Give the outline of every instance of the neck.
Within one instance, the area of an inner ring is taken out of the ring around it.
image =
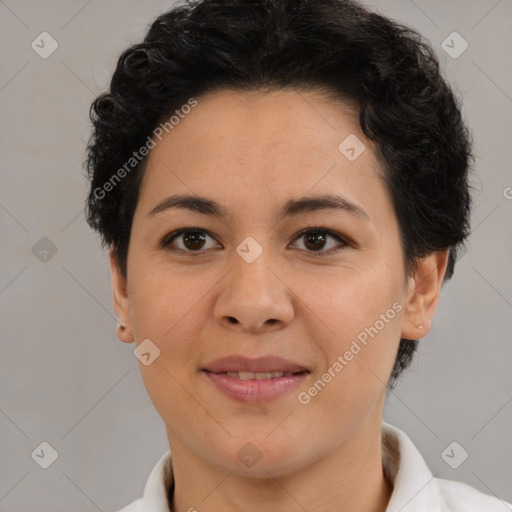
[[[312,463],[293,472],[277,477],[253,478],[236,474],[213,465],[194,454],[175,437],[169,436],[175,481],[175,489],[172,500],[172,512],[191,512],[206,509],[210,512],[231,512],[243,510],[247,512],[260,512],[271,508],[275,512],[283,512],[311,510],[318,512],[352,512],[356,510],[363,512],[385,512],[392,493],[393,487],[384,474],[382,466],[381,423],[372,422],[363,426],[331,451]]]

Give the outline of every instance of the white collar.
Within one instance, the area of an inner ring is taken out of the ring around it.
[[[465,512],[469,510],[481,512],[499,512],[512,511],[512,505],[494,497],[489,496],[461,482],[439,479],[433,476],[422,456],[408,436],[402,430],[382,421],[382,456],[384,472],[393,484],[394,489],[386,512]],[[166,492],[174,483],[170,449],[159,460],[149,475],[142,498],[121,510],[120,512],[144,511],[159,512],[171,512]]]

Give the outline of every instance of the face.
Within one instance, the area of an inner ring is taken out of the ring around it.
[[[401,336],[416,340],[426,332],[436,304],[446,259],[430,258],[414,277],[405,275],[398,223],[372,146],[359,129],[356,109],[334,102],[310,91],[286,90],[269,94],[221,91],[197,98],[197,105],[150,152],[132,227],[125,282],[112,255],[115,308],[126,329],[119,338],[140,346],[150,364],[139,363],[146,390],[166,425],[170,444],[234,473],[262,476],[283,474],[311,464],[369,425],[380,425],[386,387]],[[180,194],[215,202],[224,215],[214,215],[207,206],[188,208],[165,200]],[[263,455],[253,467],[243,461],[247,450]],[[231,366],[213,363],[229,355],[243,358]],[[264,360],[253,366],[255,358],[284,358],[288,363]],[[263,370],[288,372],[271,380]],[[219,374],[236,369],[264,374]],[[301,200],[330,197],[331,204]],[[414,330],[423,323],[423,331]]]

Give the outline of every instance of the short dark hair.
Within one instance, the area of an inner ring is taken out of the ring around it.
[[[461,117],[461,102],[441,74],[437,57],[428,42],[415,31],[350,0],[189,0],[159,16],[150,27],[142,43],[134,44],[121,54],[108,91],[98,96],[91,105],[90,117],[94,128],[87,150],[87,170],[92,184],[86,205],[88,225],[100,232],[104,246],[112,246],[125,277],[131,226],[147,157],[126,170],[134,150],[142,146],[160,122],[194,97],[216,90],[261,91],[291,88],[321,89],[337,99],[350,101],[359,108],[359,124],[366,137],[375,142],[399,225],[406,272],[413,272],[419,259],[437,250],[451,248],[445,280],[452,276],[458,248],[470,234],[470,198],[468,175],[473,160],[471,136]],[[399,375],[411,363],[418,341],[401,339],[389,385],[393,388]],[[114,175],[124,165],[123,179],[112,182]]]

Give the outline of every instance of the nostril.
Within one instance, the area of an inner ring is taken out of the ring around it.
[[[235,323],[235,324],[239,322],[235,319],[237,318],[232,317],[228,317],[228,321],[231,323]]]

